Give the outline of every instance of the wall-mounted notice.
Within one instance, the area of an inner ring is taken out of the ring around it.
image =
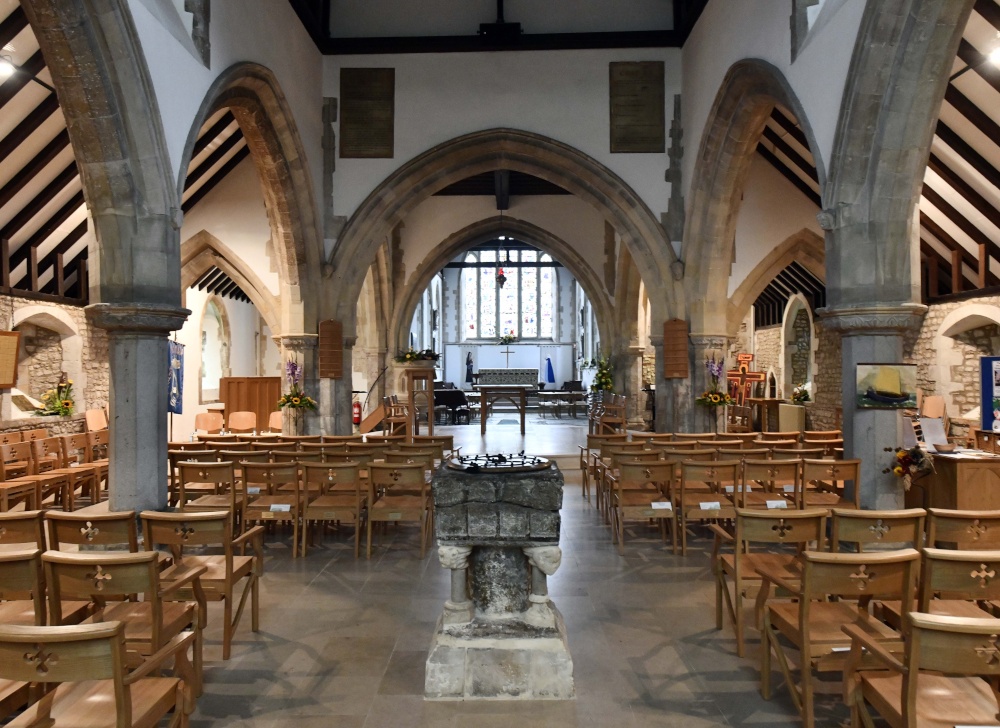
[[[981,357],[981,401],[982,429],[989,431],[1000,431],[1000,357]]]
[[[341,92],[340,158],[392,158],[394,153],[394,68],[342,68],[340,77]]]

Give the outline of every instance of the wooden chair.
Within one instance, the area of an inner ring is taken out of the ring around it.
[[[279,433],[283,431],[283,412],[279,410],[269,414],[268,421],[268,430],[271,432]]]
[[[617,542],[619,553],[624,554],[625,524],[626,520],[656,521],[661,537],[665,542],[665,526],[670,525],[673,553],[677,548],[677,519],[673,504],[675,487],[674,483],[676,462],[657,460],[653,462],[625,459],[617,463],[617,475],[614,479],[610,503],[611,522],[613,535],[612,542]]]
[[[1000,510],[976,511],[929,508],[927,520],[927,546],[934,547],[944,543],[959,549],[985,550],[1000,549]]]
[[[582,477],[582,496],[589,501],[591,480],[596,476],[596,464],[601,445],[606,442],[616,442],[623,443],[628,441],[628,436],[625,432],[609,435],[603,435],[587,434],[587,446],[578,446],[580,450],[579,461]]]
[[[801,433],[804,440],[816,440],[843,439],[842,430],[837,429],[835,430],[829,430],[815,431],[806,430]]]
[[[36,548],[0,551],[0,624],[45,625],[47,618],[45,596],[45,583],[42,570],[41,550]],[[85,609],[75,611],[76,622],[83,618]]]
[[[610,480],[617,466],[617,461],[625,456],[643,459],[659,459],[659,454],[654,451],[647,451],[643,443],[639,442],[613,441],[607,441],[600,444],[599,449],[594,458],[593,475],[593,480],[595,487],[595,498],[599,512],[606,523],[610,523],[609,507],[611,487]]]
[[[681,472],[679,498],[681,542],[681,554],[686,555],[688,522],[693,521],[702,521],[735,518],[735,507],[722,495],[726,485],[735,486],[739,480],[740,461],[707,461],[684,460],[681,464]],[[704,485],[708,485],[708,490],[704,490]]]
[[[845,670],[845,701],[851,709],[852,726],[875,726],[867,705],[874,707],[884,722],[892,728],[913,728],[917,726],[947,726],[996,725],[999,711],[997,685],[1000,680],[1000,662],[996,658],[1000,619],[973,619],[912,612],[903,617],[907,638],[901,659],[857,627],[845,626],[845,632],[851,639],[851,648]]]
[[[597,415],[595,423],[595,434],[612,434],[624,432],[626,425],[626,396],[611,393],[609,400],[606,392],[602,411]]]
[[[774,431],[764,432],[759,433],[761,441],[792,441],[797,443],[800,439],[802,433],[798,431],[786,431],[782,432]]]
[[[367,505],[371,497],[370,488],[361,480],[359,464],[355,461],[332,464],[304,463],[302,467],[302,479],[305,496],[302,517],[303,522],[301,552],[305,556],[307,549],[310,523],[329,524],[346,523],[354,527],[354,557],[359,557],[361,528],[367,517]],[[313,496],[309,486],[318,486],[318,495]]]
[[[101,500],[102,484],[107,480],[108,462],[101,464],[94,463],[90,441],[90,436],[86,433],[65,435],[60,438],[61,463],[63,467],[82,468],[90,470],[93,475],[93,489],[90,494],[91,504],[96,504]]]
[[[194,462],[205,462],[209,463],[218,461],[218,450],[212,449],[195,450],[191,449],[180,450],[170,449],[168,453],[168,475],[169,503],[176,506],[179,501],[180,491],[180,484],[179,463],[183,461]],[[207,485],[201,486],[194,484],[188,484],[187,496],[196,497],[196,493],[201,492],[200,494],[216,492],[216,487]]]
[[[366,552],[367,558],[371,558],[371,540],[373,523],[381,523],[407,521],[420,523],[420,558],[423,559],[427,545],[430,516],[429,486],[425,477],[425,468],[422,463],[404,464],[372,463],[369,469],[369,475],[372,498],[368,510]]]
[[[71,728],[138,728],[158,725],[169,715],[169,728],[187,728],[194,705],[192,682],[197,681],[187,654],[195,639],[194,633],[180,634],[135,669],[127,671],[125,624],[113,621],[108,623],[80,625],[70,627],[0,626],[0,679],[22,685],[43,682],[55,689],[33,704],[7,725],[13,727],[47,726]],[[162,677],[157,674],[165,663],[172,663],[174,676]]]
[[[370,440],[377,440],[381,442],[390,438],[375,434],[359,435],[323,435],[320,442],[324,445],[345,445],[349,442],[364,443],[366,437]],[[393,436],[391,440],[405,441],[405,437],[401,436]]]
[[[907,544],[908,548],[918,549],[922,546],[926,511],[922,508],[876,511],[833,508],[831,512],[832,520],[832,531],[830,551],[839,552],[843,543],[853,544],[853,550],[860,552],[865,550],[865,546],[880,546],[886,544]]]
[[[43,510],[19,511],[0,513],[0,546],[38,549],[43,552],[46,548],[46,542],[43,524]]]
[[[762,508],[772,510],[783,508],[797,508],[800,488],[800,464],[796,461],[788,460],[748,459],[743,460],[742,487],[735,504],[741,508]],[[787,506],[782,506],[778,502],[786,502]],[[760,490],[750,490],[754,486]]]
[[[224,423],[224,418],[222,412],[212,411],[195,414],[195,430],[209,434],[217,434],[221,433]]]
[[[711,440],[695,441],[703,448],[726,449],[742,449],[743,442],[740,440],[713,439]]]
[[[761,576],[756,569],[763,567],[786,572],[793,579],[797,571],[795,566],[799,553],[813,545],[818,550],[823,550],[826,530],[826,511],[821,509],[807,510],[791,510],[784,512],[737,508],[736,513],[735,532],[733,536],[717,525],[710,526],[716,536],[713,569],[716,580],[716,630],[723,628],[723,600],[735,631],[738,656],[744,657],[744,611],[743,600],[750,589],[761,585]],[[722,553],[720,547],[724,542],[733,546],[733,553]]]
[[[43,492],[49,492],[42,487],[53,480],[62,481],[57,478],[45,478],[31,475],[30,443],[20,442],[11,442],[0,446],[0,512],[6,512],[23,503],[28,511],[40,508]]]
[[[383,432],[392,435],[405,435],[407,420],[407,406],[399,403],[395,396],[389,397],[383,397],[383,407],[385,414],[383,418]]]
[[[820,460],[807,458],[803,460],[802,485],[802,507],[815,507],[860,509],[860,460]],[[852,495],[847,497],[847,482],[852,482]]]
[[[107,415],[104,409],[89,409],[84,412],[85,420],[85,424],[86,432],[92,432],[108,429],[108,420]]]
[[[845,554],[807,551],[802,554],[802,578],[796,584],[782,573],[774,573],[765,566],[757,567],[766,588],[773,584],[788,591],[798,602],[769,601],[764,608],[764,633],[766,642],[761,651],[761,690],[765,700],[771,697],[771,655],[773,651],[805,728],[814,728],[814,673],[841,672],[844,667],[845,647],[850,647],[850,640],[841,628],[853,624],[875,642],[880,641],[898,648],[902,640],[897,632],[871,616],[866,607],[867,600],[878,599],[901,600],[904,614],[911,610],[920,554],[911,548],[898,551],[875,553]],[[795,682],[783,639],[799,652],[800,682]]]
[[[277,440],[282,446],[290,444],[299,448],[299,450],[304,443],[322,444],[322,435],[278,435]]]
[[[244,518],[246,523],[290,523],[293,529],[292,544],[292,556],[297,558],[298,552],[299,524],[301,508],[301,493],[298,463],[264,464],[245,461],[241,462],[242,476],[247,499],[244,509]],[[263,491],[258,495],[251,493],[251,486]]]
[[[801,447],[804,449],[817,449],[823,451],[823,457],[833,457],[837,450],[843,450],[843,439],[820,439],[816,440],[810,439],[803,439]]]
[[[233,461],[215,462],[201,462],[181,461],[179,465],[179,508],[188,513],[212,511],[225,511],[230,514],[237,529],[244,530],[243,513],[247,495],[239,490]],[[214,493],[202,495],[189,500],[185,495],[190,483],[205,485],[214,489]]]
[[[74,510],[77,490],[89,497],[92,504],[98,502],[97,489],[97,476],[94,469],[85,467],[69,467],[63,458],[61,437],[38,438],[31,442],[32,464],[33,474],[49,478],[53,487],[58,488],[58,484],[64,484],[62,491],[62,510]]]
[[[48,533],[49,548],[59,551],[65,550],[64,545],[79,546],[110,546],[117,547],[126,546],[129,552],[138,552],[138,534],[135,511],[97,513],[71,513],[56,511],[46,511],[44,519]]]
[[[108,429],[103,429],[87,433],[87,441],[88,449],[86,462],[90,465],[98,468],[100,477],[106,485],[108,474],[110,446],[110,433]]]
[[[726,427],[727,434],[734,433],[749,433],[753,431],[751,407],[743,405],[733,405],[728,408]]]
[[[82,624],[118,621],[124,624],[127,664],[131,669],[140,666],[145,659],[161,650],[169,641],[188,631],[193,632],[193,670],[191,686],[197,696],[201,691],[202,659],[202,630],[201,615],[205,613],[205,599],[199,580],[206,571],[205,566],[189,569],[165,586],[160,583],[160,559],[156,551],[136,552],[71,553],[48,551],[42,557],[49,591],[50,621],[52,625],[65,625],[62,606],[64,598],[89,600],[93,606],[91,615]],[[193,601],[166,601],[172,594],[186,585],[195,593]],[[141,595],[143,600],[135,600],[136,595]]]
[[[337,443],[316,443],[304,442],[301,446],[301,451],[303,455],[318,454],[321,461],[327,461],[328,457],[335,454],[347,454],[347,450],[346,443],[339,444]]]
[[[207,601],[222,601],[224,609],[223,640],[223,660],[230,659],[232,639],[248,600],[250,601],[252,631],[259,632],[259,580],[263,572],[262,526],[253,527],[234,539],[231,513],[223,512],[188,513],[167,513],[155,511],[144,511],[139,515],[142,521],[146,548],[169,547],[175,563],[161,574],[161,581],[166,587],[192,570],[204,566],[207,570],[199,579]],[[220,547],[223,554],[185,554],[186,547]],[[184,587],[170,593],[174,599],[190,600],[193,591]],[[253,548],[253,556],[237,555],[235,549],[244,550],[248,544]],[[234,613],[235,590],[241,581],[243,585]]]
[[[257,417],[255,412],[247,411],[237,411],[229,414],[228,421],[228,431],[234,433],[245,433],[257,430]]]

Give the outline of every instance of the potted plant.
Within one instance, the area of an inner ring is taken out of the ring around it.
[[[66,373],[62,372],[56,387],[45,392],[41,397],[43,408],[36,410],[36,414],[40,416],[69,416],[73,414],[75,404],[72,391],[73,381],[68,379]]]
[[[302,434],[304,429],[304,416],[305,410],[316,411],[318,402],[305,393],[301,385],[303,375],[302,367],[292,360],[288,360],[285,367],[286,379],[288,386],[288,391],[281,396],[277,403],[277,407],[283,410],[292,419],[291,434]]]
[[[734,400],[726,390],[720,388],[720,382],[724,372],[724,363],[716,360],[714,356],[710,359],[706,359],[705,363],[710,382],[709,387],[700,396],[695,399],[696,403],[713,409],[719,407],[733,404]]]
[[[441,355],[430,349],[416,350],[411,347],[406,350],[398,352],[394,358],[396,363],[404,365],[431,368],[435,366]]]

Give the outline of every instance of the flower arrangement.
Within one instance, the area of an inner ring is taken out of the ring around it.
[[[803,384],[794,388],[792,394],[792,400],[796,403],[802,403],[811,401],[809,392]]]
[[[705,362],[706,369],[711,383],[708,389],[695,399],[696,403],[713,408],[720,406],[732,405],[735,401],[728,392],[720,388],[720,381],[724,374],[724,361],[717,361],[713,355],[711,359],[706,359]]]
[[[594,360],[596,371],[590,389],[593,391],[612,391],[614,386],[613,379],[613,366],[609,357],[601,355]]]
[[[514,331],[510,329],[509,333],[502,335],[498,337],[498,345],[506,345],[517,342],[518,338]]]
[[[292,360],[288,360],[285,367],[286,377],[289,384],[289,391],[280,397],[277,404],[278,408],[304,409],[317,410],[317,401],[305,394],[301,387],[301,383],[303,374],[301,366]]]
[[[68,416],[73,414],[74,402],[72,391],[73,381],[68,379],[64,371],[56,387],[45,392],[41,397],[43,408],[36,410],[36,414],[43,416]]]
[[[580,365],[580,369],[593,369],[597,367],[597,360],[593,359],[587,360],[588,359],[583,359]]]
[[[904,490],[908,491],[913,481],[923,476],[934,472],[933,461],[926,452],[916,445],[915,447],[909,449],[901,448],[885,448],[885,452],[894,452],[894,457],[891,466],[883,469],[883,473],[891,473],[903,480]]]
[[[397,353],[394,359],[397,363],[408,363],[418,361],[438,361],[441,355],[430,349],[417,351],[411,347],[409,349]]]

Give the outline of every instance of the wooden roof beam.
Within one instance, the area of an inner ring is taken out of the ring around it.
[[[220,162],[243,138],[242,133],[238,128],[232,135],[228,137],[214,150],[194,169],[189,171],[185,180],[184,189],[186,191],[210,170],[214,166]]]
[[[182,204],[183,213],[187,213],[241,162],[250,154],[249,146],[243,146],[222,166],[186,200]]]
[[[40,103],[12,130],[0,140],[0,162],[2,162],[37,130],[40,125],[59,109],[58,100],[54,94],[50,94]]]
[[[758,143],[756,151],[783,176],[818,207],[822,206],[820,195],[813,190],[806,182],[796,175],[774,154],[761,143]]]
[[[970,145],[956,132],[939,120],[935,132],[940,140],[957,154],[977,172],[981,175],[993,186],[1000,190],[1000,171]],[[1000,135],[995,139],[1000,140]]]
[[[0,231],[0,237],[9,239],[26,225],[49,204],[78,177],[78,171],[74,160],[66,167],[12,218]]]
[[[36,248],[50,236],[74,213],[84,205],[84,196],[82,191],[79,191],[58,210],[29,238],[11,255],[11,268],[13,269],[29,256],[30,250]]]

